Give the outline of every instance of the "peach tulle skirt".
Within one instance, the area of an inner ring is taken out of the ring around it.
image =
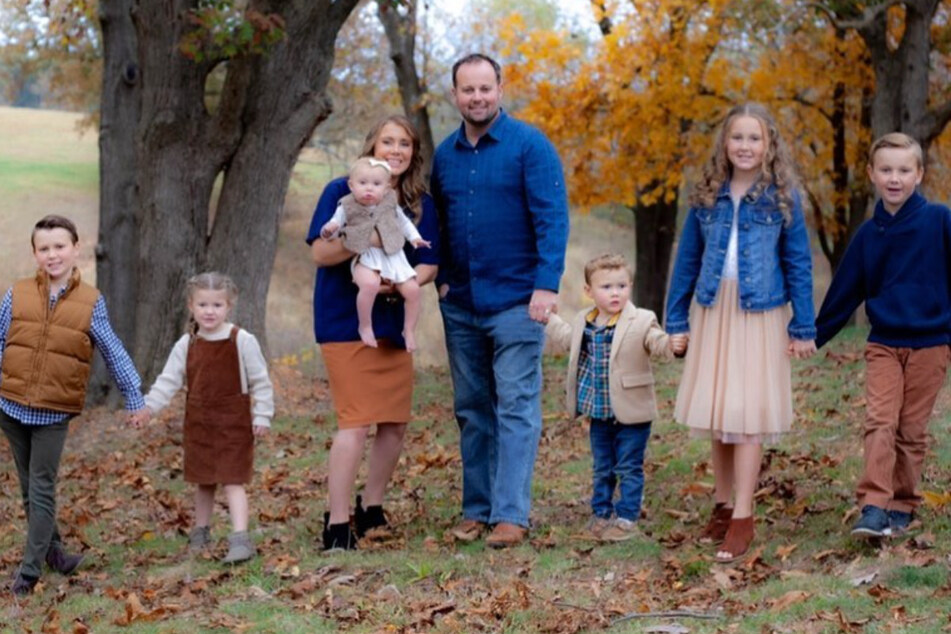
[[[789,341],[786,329],[791,313],[788,305],[763,312],[744,311],[739,306],[738,281],[723,279],[714,306],[707,308],[693,302],[690,312],[690,340],[675,408],[675,420],[690,427],[692,436],[713,438],[729,444],[775,442],[791,428],[793,417],[790,358],[787,353]]]

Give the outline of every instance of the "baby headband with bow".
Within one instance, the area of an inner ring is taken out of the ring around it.
[[[371,157],[367,157],[370,167],[381,167],[385,169],[388,173],[392,173],[390,165],[386,161],[377,159]]]

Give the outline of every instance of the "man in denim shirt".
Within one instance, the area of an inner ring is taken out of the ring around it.
[[[453,96],[464,123],[439,146],[434,158],[431,188],[443,225],[441,265],[437,281],[455,395],[454,404],[460,431],[460,448],[463,465],[463,521],[451,531],[458,540],[475,541],[490,524],[495,528],[485,543],[499,549],[524,540],[529,524],[531,480],[541,429],[541,357],[544,344],[544,325],[555,308],[568,235],[567,202],[560,159],[551,143],[536,129],[510,117],[500,109],[502,89],[500,66],[489,57],[475,53],[453,64]]]

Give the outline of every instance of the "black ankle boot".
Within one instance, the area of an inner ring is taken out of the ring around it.
[[[18,573],[15,579],[12,587],[12,591],[15,596],[21,597],[30,595],[38,582],[38,577],[35,577],[21,573]]]
[[[84,559],[84,554],[71,555],[65,552],[59,544],[49,546],[45,559],[46,563],[51,569],[64,575],[70,575],[77,569]]]
[[[365,510],[362,506],[362,496],[358,495],[356,499],[355,516],[354,514],[356,533],[359,538],[363,538],[368,531],[376,528],[389,526],[381,505],[368,506]]]
[[[357,550],[357,542],[356,537],[351,530],[349,522],[337,524],[329,524],[330,513],[325,511],[324,518],[324,527],[322,532],[323,550],[327,551],[335,549],[352,550]]]

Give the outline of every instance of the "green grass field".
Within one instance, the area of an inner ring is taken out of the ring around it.
[[[272,434],[259,445],[250,493],[259,557],[243,566],[227,569],[214,561],[226,551],[227,511],[216,508],[214,553],[193,559],[186,554],[192,491],[182,482],[180,401],[142,432],[127,428],[117,413],[93,409],[73,423],[61,472],[59,513],[67,544],[88,554],[83,568],[70,579],[48,573],[35,596],[19,602],[0,590],[0,631],[5,632],[543,632],[921,632],[951,631],[951,556],[949,402],[946,391],[938,401],[922,487],[928,500],[910,537],[875,545],[850,539],[848,529],[854,519],[853,487],[861,466],[861,422],[864,415],[862,329],[848,330],[812,361],[793,363],[797,422],[794,433],[766,453],[757,497],[757,540],[747,561],[723,567],[713,562],[713,549],[695,542],[712,502],[708,447],[671,421],[681,362],[655,364],[660,412],[649,448],[642,539],[616,545],[600,545],[586,536],[591,461],[585,429],[562,413],[565,358],[545,359],[544,431],[535,472],[531,542],[507,552],[451,543],[444,534],[458,520],[461,478],[448,375],[441,365],[418,364],[415,419],[387,503],[394,536],[356,553],[322,555],[318,546],[326,493],[326,455],[335,425],[325,381],[311,376],[320,364],[310,340],[310,262],[302,237],[327,167],[303,165],[290,191],[270,304],[285,314],[267,326],[288,347],[272,367],[280,407]],[[8,173],[0,177],[0,282],[7,286],[21,263],[29,272],[28,226],[54,204],[79,219],[83,235],[95,235],[95,140],[74,135],[70,115],[0,109],[0,163],[31,184],[18,190]],[[579,265],[594,250],[626,249],[632,234],[601,217],[575,217],[564,298],[569,305],[580,304]],[[0,454],[0,577],[10,580],[19,561],[25,522],[9,452],[4,442]],[[35,120],[37,143],[6,144],[8,127],[24,137]],[[436,347],[439,320],[433,314],[425,337]],[[35,156],[42,145],[50,146],[49,157]],[[91,244],[83,267],[91,273]],[[58,133],[59,143],[43,138]]]

